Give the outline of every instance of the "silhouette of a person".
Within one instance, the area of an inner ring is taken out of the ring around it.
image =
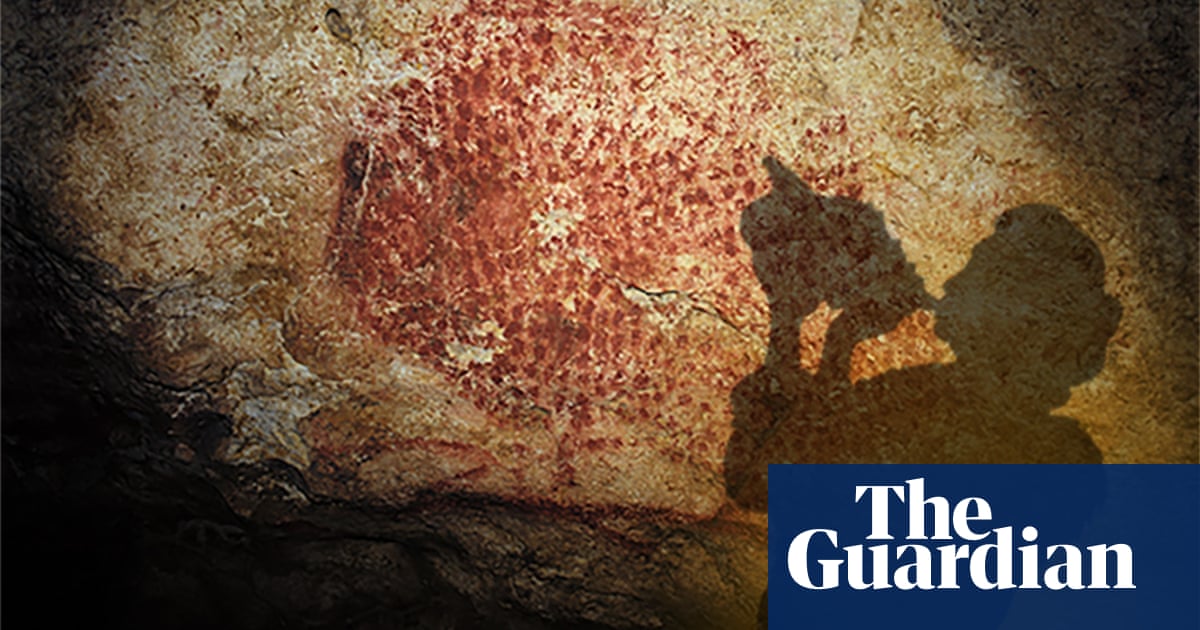
[[[1071,387],[1092,379],[1103,368],[1107,343],[1115,331],[1122,312],[1118,301],[1104,292],[1104,262],[1096,245],[1052,206],[1028,205],[1006,211],[997,221],[995,232],[976,246],[966,267],[945,285],[945,297],[936,305],[936,333],[949,343],[957,358],[954,363],[897,370],[859,383],[853,395],[859,407],[875,410],[858,424],[873,427],[858,443],[871,446],[859,455],[877,461],[917,463],[1100,463],[1100,450],[1074,419],[1050,414],[1069,400]]]
[[[754,511],[766,509],[766,464],[775,463],[1100,463],[1100,451],[1075,420],[1050,414],[1070,398],[1070,388],[1093,378],[1103,366],[1105,350],[1122,314],[1119,303],[1104,291],[1104,262],[1095,244],[1053,207],[1029,205],[1009,210],[998,219],[995,232],[976,246],[966,267],[945,285],[945,297],[935,305],[937,335],[949,343],[957,358],[953,363],[895,370],[846,388],[824,379],[793,379],[792,404],[771,403],[782,396],[763,384],[774,371],[799,370],[799,365],[777,357],[738,385],[732,395],[735,430],[726,451],[727,495]],[[779,257],[755,249],[755,267],[772,307],[771,351],[794,351],[789,330],[775,320],[811,308],[817,291],[829,291],[831,286],[816,283],[789,289],[787,273],[763,265]],[[1103,496],[1104,480],[1090,469],[1081,469],[1071,490],[1039,497],[1078,519],[1060,529],[1062,534],[1074,535]],[[1011,591],[998,597],[981,598],[974,613],[982,625],[999,624],[1010,606]],[[903,274],[894,300],[912,299],[911,281]],[[881,237],[873,243],[886,259],[895,257],[891,242]],[[832,297],[853,305],[844,286],[833,285]],[[765,628],[768,595],[765,591],[760,602],[758,624]],[[844,336],[852,344],[866,335],[852,327]],[[749,234],[751,247],[772,243]],[[790,280],[801,283],[808,276],[797,271]]]
[[[762,369],[743,380],[732,393],[735,430],[726,451],[727,494],[749,509],[766,509],[766,463],[1080,463],[1101,461],[1096,446],[1075,420],[1050,414],[1069,399],[1071,387],[1093,378],[1103,366],[1105,349],[1121,315],[1119,303],[1103,291],[1104,262],[1095,244],[1050,206],[1024,206],[1007,211],[997,222],[995,233],[977,245],[967,266],[946,284],[946,296],[935,304],[937,334],[951,345],[956,362],[892,371],[849,387],[829,379],[785,374],[800,373],[797,363],[769,356]],[[756,249],[773,243],[750,234],[747,239],[755,249],[755,266],[772,306],[772,350],[793,351],[783,330],[823,291],[825,301],[847,305],[844,317],[860,305],[846,295],[887,295],[883,303],[909,306],[884,311],[890,317],[849,318],[837,344],[852,344],[895,322],[925,301],[908,273],[867,278],[866,284],[821,284],[802,271],[793,271],[789,281],[805,285],[787,289],[788,275],[759,267],[780,255]],[[859,229],[876,230],[865,260],[901,261],[895,242],[887,238],[880,222],[859,221]],[[805,243],[795,247],[830,257],[830,251]],[[783,227],[789,235],[812,234],[798,226]],[[773,192],[755,204],[787,192],[777,183]],[[794,269],[811,259],[793,257]],[[785,217],[813,221],[800,212]],[[763,211],[752,204],[746,215]],[[790,236],[792,243],[809,236]]]

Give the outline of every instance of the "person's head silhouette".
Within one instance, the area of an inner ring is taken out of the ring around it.
[[[945,284],[945,297],[938,303],[936,333],[950,344],[961,368],[990,374],[1014,404],[1047,409],[1066,403],[1071,387],[1094,377],[1103,366],[1107,340],[1114,334],[1121,312],[1118,301],[1104,292],[1104,262],[1095,244],[1052,206],[1026,205],[1007,211],[998,219],[995,232],[976,246],[966,267]]]

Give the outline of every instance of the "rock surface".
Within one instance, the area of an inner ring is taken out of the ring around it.
[[[349,0],[337,3],[16,3],[4,10],[5,338],[49,324],[50,340],[17,356],[42,365],[19,378],[6,358],[5,385],[46,383],[68,374],[137,419],[138,444],[113,439],[110,423],[90,428],[113,444],[120,466],[155,487],[172,480],[219,490],[220,523],[251,531],[249,556],[267,574],[249,590],[289,614],[330,613],[363,592],[393,612],[418,601],[393,592],[443,593],[444,613],[424,609],[391,621],[456,626],[499,617],[511,625],[592,623],[615,627],[751,627],[765,588],[765,462],[809,461],[1197,461],[1195,7],[1187,3],[1104,2],[1069,10],[1027,3],[1001,11],[963,2],[384,2]],[[6,396],[6,435],[36,443],[39,405],[19,406]],[[403,576],[382,584],[346,579],[342,591],[311,581],[319,573]],[[263,536],[281,536],[276,556],[261,550]],[[278,557],[297,567],[293,581],[280,577]],[[166,500],[154,489],[137,506]],[[159,473],[140,470],[148,452]]]

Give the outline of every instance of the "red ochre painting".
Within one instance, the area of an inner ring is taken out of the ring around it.
[[[591,461],[609,451],[636,449],[639,438],[659,457],[692,460],[717,476],[729,432],[728,391],[758,365],[749,337],[766,317],[759,286],[739,225],[744,208],[772,186],[762,160],[778,149],[759,140],[771,113],[766,49],[751,33],[701,24],[686,14],[666,17],[639,10],[580,3],[475,3],[463,12],[438,18],[413,47],[395,51],[397,67],[411,68],[414,75],[365,103],[341,156],[342,184],[328,257],[363,326],[381,342],[413,351],[470,399],[496,426],[519,432],[533,426],[556,437],[551,454],[515,442],[507,458],[518,481],[529,466],[552,467],[556,491],[573,485],[581,451]],[[853,200],[861,191],[856,160],[846,158],[803,173],[817,193]],[[805,146],[816,154],[853,152],[852,116],[841,113],[803,130]],[[482,450],[468,476],[501,463]]]

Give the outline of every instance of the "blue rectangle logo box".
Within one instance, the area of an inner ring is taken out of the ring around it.
[[[1015,629],[1070,628],[1200,628],[1200,467],[1191,465],[773,465],[769,465],[769,556],[768,621],[770,629],[875,628],[1011,628]]]

